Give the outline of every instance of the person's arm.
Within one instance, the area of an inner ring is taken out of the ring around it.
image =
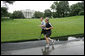
[[[40,25],[40,27],[45,27],[45,25]]]
[[[47,28],[49,29],[53,29],[53,25],[52,27]]]
[[[50,28],[45,28],[46,30],[53,29],[53,27],[48,27]]]

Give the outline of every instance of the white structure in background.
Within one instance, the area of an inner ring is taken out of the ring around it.
[[[24,15],[25,18],[32,18],[34,14],[35,11],[33,10],[28,9],[24,10],[21,10]]]

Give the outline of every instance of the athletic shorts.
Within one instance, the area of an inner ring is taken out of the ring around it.
[[[45,34],[44,35],[46,34],[46,30],[42,29],[41,34]]]
[[[51,35],[51,31],[46,31],[46,37],[50,37]]]

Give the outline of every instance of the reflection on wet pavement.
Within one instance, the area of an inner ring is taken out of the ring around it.
[[[2,44],[1,49],[1,55],[84,55],[84,37],[82,38],[75,38],[77,39],[70,37],[70,40],[66,41],[56,41],[55,44],[50,46],[50,48],[45,48],[45,43],[46,45],[45,40],[39,41],[26,42],[18,43],[6,43]]]
[[[48,48],[44,47],[45,48],[41,49],[43,55],[49,55],[51,51],[52,52],[54,49],[54,45],[52,45],[52,48]]]

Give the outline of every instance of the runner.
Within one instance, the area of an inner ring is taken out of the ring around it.
[[[53,45],[55,41],[54,40],[50,38],[52,31],[51,33],[51,29],[53,29],[52,25],[49,23],[49,19],[47,17],[45,20],[46,23],[45,27],[46,35],[45,33],[46,42],[46,44],[47,42],[46,47],[50,47],[49,46],[51,40]]]
[[[41,16],[40,21],[41,19],[41,25],[40,26],[42,29],[41,34],[44,34],[44,37],[46,33],[44,29],[45,27],[45,22]]]

